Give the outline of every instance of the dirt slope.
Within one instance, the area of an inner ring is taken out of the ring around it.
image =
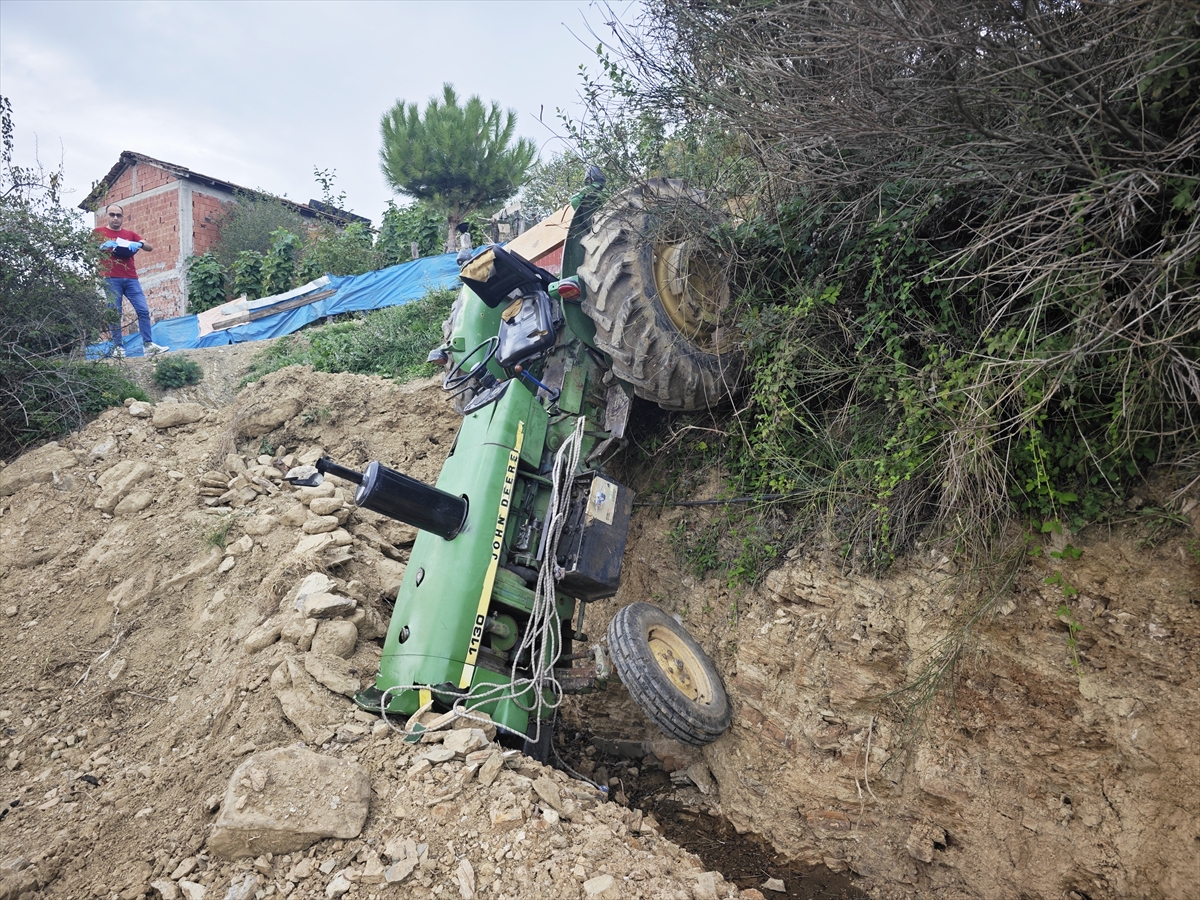
[[[516,754],[487,787],[461,759],[418,763],[427,747],[407,745],[344,698],[320,688],[335,715],[316,750],[366,767],[371,779],[371,815],[357,840],[324,840],[308,851],[230,863],[205,849],[233,769],[256,753],[305,739],[283,713],[272,673],[303,655],[283,640],[252,652],[245,640],[288,603],[305,574],[323,570],[378,623],[384,597],[397,585],[411,531],[361,511],[335,531],[308,535],[299,525],[314,517],[289,487],[277,485],[234,510],[207,507],[199,491],[204,474],[224,469],[231,450],[253,465],[260,450],[309,458],[321,449],[352,465],[376,458],[433,481],[457,428],[457,418],[432,382],[396,387],[381,380],[292,369],[267,377],[222,409],[162,401],[143,419],[141,407],[108,411],[75,438],[30,453],[0,471],[0,636],[9,650],[0,656],[0,898],[46,897],[235,896],[250,875],[257,896],[692,897],[695,892],[734,897],[735,889],[658,835],[651,822],[601,798],[593,786],[553,773],[567,809],[561,816],[530,786],[549,771]],[[366,619],[346,665],[360,685],[372,683],[381,636]],[[400,884],[378,883],[388,848],[408,838],[420,849],[420,865]],[[297,543],[339,534],[351,540],[297,553]]]
[[[223,498],[212,476],[233,477],[231,452],[253,468],[260,454],[308,459],[321,450],[352,466],[375,459],[432,482],[456,433],[457,418],[432,382],[399,387],[371,378],[285,369],[227,399],[245,361],[200,355],[212,380],[171,403],[109,411],[72,439],[31,452],[0,473],[0,805],[0,900],[22,897],[440,897],[750,897],[662,836],[651,817],[600,799],[594,787],[513,756],[487,786],[470,758],[420,761],[422,753],[321,687],[329,717],[304,734],[284,712],[282,677],[317,637],[270,634],[307,574],[325,571],[360,610],[344,669],[364,687],[374,678],[385,599],[398,582],[412,532],[368,512],[335,509],[330,529],[266,468]],[[901,752],[903,708],[867,702],[911,676],[938,635],[945,562],[920,557],[883,583],[843,577],[830,565],[792,559],[758,591],[740,594],[683,576],[664,542],[673,514],[638,513],[619,597],[590,609],[586,630],[600,636],[618,604],[652,597],[682,616],[721,666],[737,712],[731,732],[697,757],[663,743],[619,688],[570,707],[578,730],[627,742],[598,744],[631,759],[580,756],[588,775],[617,774],[615,792],[680,799],[766,837],[788,857],[863,876],[858,883],[874,897],[1187,897],[1193,885],[1200,838],[1196,736],[1199,573],[1185,534],[1144,550],[1125,539],[1088,543],[1068,574],[1079,590],[1081,674],[1070,663],[1055,595],[1037,562],[985,632],[959,694],[959,715],[936,718],[930,738],[909,758]],[[309,748],[370,772],[370,814],[359,838],[321,841],[308,850],[230,861],[209,852],[207,843],[233,771],[257,753],[306,741]],[[406,839],[424,850],[403,883],[381,883],[379,873]],[[533,787],[552,780],[568,803],[565,813]]]

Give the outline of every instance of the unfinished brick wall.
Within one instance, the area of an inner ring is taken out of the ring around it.
[[[226,201],[193,188],[192,200],[193,254],[200,255],[211,249],[215,244],[219,236],[219,228],[218,223],[224,209]]]

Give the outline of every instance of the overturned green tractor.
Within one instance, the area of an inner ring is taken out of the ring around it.
[[[430,357],[444,366],[444,388],[453,394],[464,421],[434,487],[373,462],[360,474],[323,459],[317,469],[357,482],[356,503],[420,528],[396,600],[375,685],[355,698],[360,707],[393,716],[412,715],[421,708],[481,710],[530,755],[546,758],[552,721],[563,694],[603,688],[613,668],[650,719],[671,736],[692,745],[708,744],[728,729],[732,710],[719,673],[699,645],[672,616],[640,601],[621,608],[608,629],[607,644],[589,643],[582,630],[585,603],[617,594],[634,493],[606,474],[605,463],[623,448],[632,398],[637,395],[671,409],[698,409],[725,400],[739,378],[740,360],[721,322],[729,297],[722,264],[693,243],[679,223],[706,214],[703,198],[673,181],[658,180],[626,190],[603,204],[603,177],[593,169],[575,207],[564,250],[562,275],[557,277],[496,245],[460,255],[462,290],[444,327],[445,341]]]

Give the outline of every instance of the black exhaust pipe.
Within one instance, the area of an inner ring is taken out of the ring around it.
[[[361,473],[336,464],[326,456],[316,462],[316,470],[356,483],[355,502],[357,506],[368,509],[450,540],[456,537],[466,523],[468,504],[466,497],[457,497],[374,461]]]

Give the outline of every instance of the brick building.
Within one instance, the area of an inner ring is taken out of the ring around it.
[[[264,196],[261,192],[243,188],[225,181],[196,173],[185,167],[124,150],[117,163],[78,206],[94,214],[96,226],[104,224],[103,213],[108,204],[119,203],[124,211],[124,227],[139,233],[154,249],[152,253],[139,253],[135,262],[154,321],[181,315],[187,312],[186,263],[191,256],[210,250],[219,235],[218,220],[223,207],[239,195]],[[274,197],[306,218],[323,219],[342,225],[355,220],[370,224],[365,218],[329,207],[314,200],[305,205]]]

